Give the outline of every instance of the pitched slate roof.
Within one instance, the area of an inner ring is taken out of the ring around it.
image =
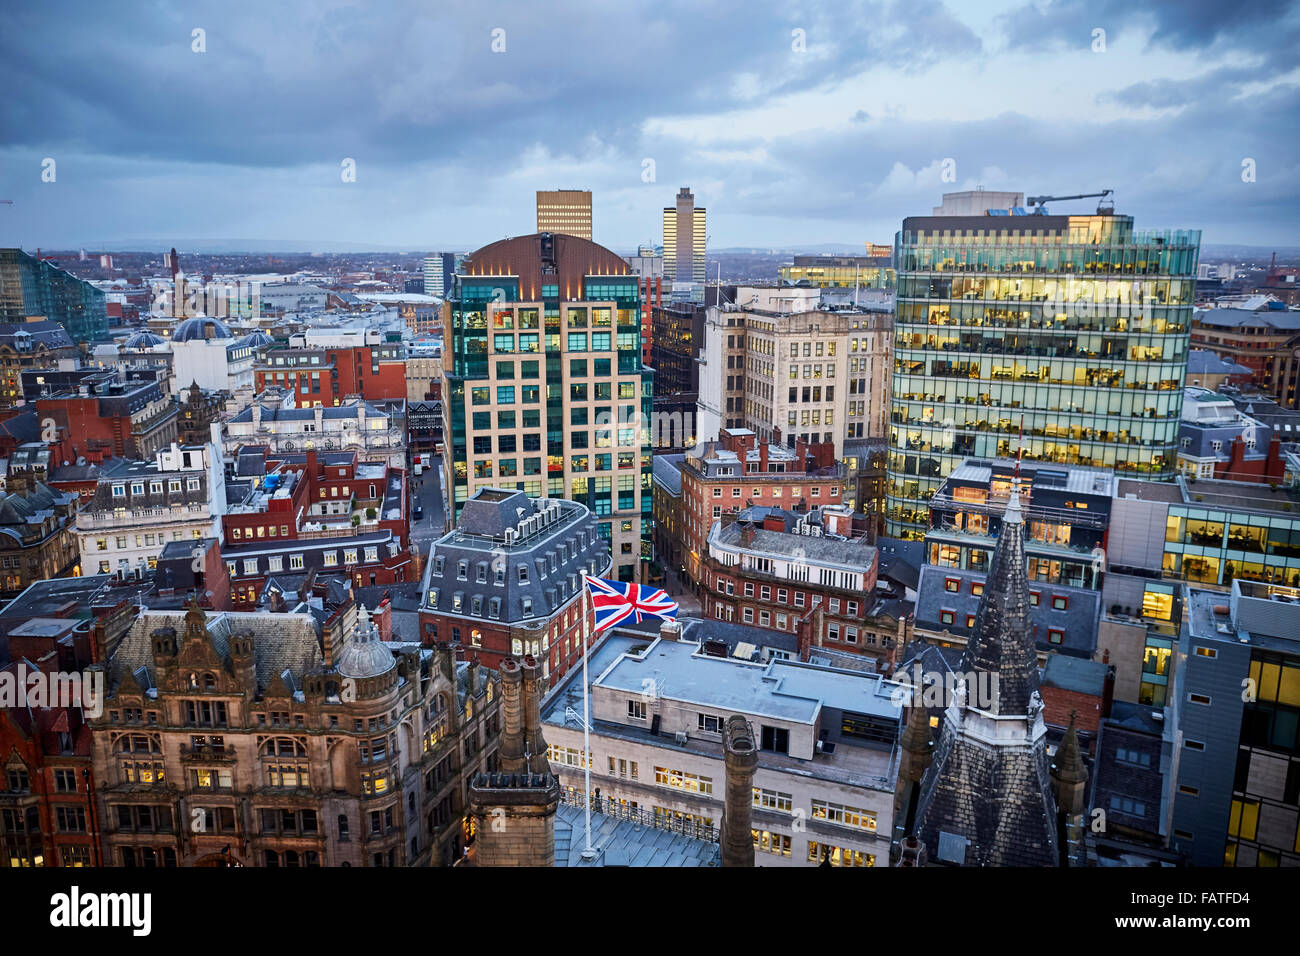
[[[287,668],[299,684],[305,674],[323,665],[322,649],[310,615],[295,613],[273,614],[261,613],[221,612],[206,615],[206,626],[215,651],[224,658],[229,658],[229,640],[232,634],[252,633],[258,685],[265,688]],[[108,686],[110,695],[123,679],[143,668],[148,672],[152,684],[156,682],[151,636],[154,631],[167,627],[173,628],[179,636],[185,633],[187,611],[156,611],[144,610],[123,638],[109,664]]]

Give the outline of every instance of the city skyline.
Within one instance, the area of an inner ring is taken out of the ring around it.
[[[532,231],[535,191],[573,185],[592,190],[597,242],[618,250],[661,239],[661,210],[683,185],[711,212],[709,249],[891,242],[904,216],[925,214],[940,193],[979,187],[1058,195],[1115,189],[1116,209],[1156,228],[1198,228],[1207,243],[1295,245],[1296,72],[1285,58],[1300,31],[1296,4],[1257,0],[1224,19],[1210,3],[1170,4],[1135,12],[1120,4],[1051,3],[1041,7],[990,0],[915,14],[898,4],[824,5],[758,18],[729,3],[700,12],[669,4],[631,11],[616,72],[601,57],[553,59],[555,48],[592,48],[604,38],[603,8],[578,2],[558,18],[506,7],[434,16],[415,5],[382,23],[342,7],[280,9],[265,23],[260,10],[122,13],[84,7],[75,33],[34,11],[19,11],[1,44],[10,94],[0,113],[7,136],[0,158],[2,244],[68,248],[155,235],[262,242],[309,236],[326,248],[469,248]],[[653,84],[634,64],[656,65]],[[1060,212],[1087,212],[1086,204],[1069,203]]]

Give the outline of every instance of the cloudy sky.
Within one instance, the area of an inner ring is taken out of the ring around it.
[[[661,237],[661,209],[685,185],[708,210],[711,248],[890,242],[902,216],[928,213],[943,191],[984,187],[1055,195],[1115,189],[1116,208],[1146,227],[1202,228],[1206,242],[1300,246],[1300,4],[1265,0],[1186,0],[1138,4],[1128,0],[965,0],[959,3],[718,0],[493,2],[224,2],[210,4],[51,2],[10,8],[0,42],[0,199],[0,245],[75,247],[130,240],[231,239],[346,243],[355,248],[464,249],[534,229],[534,190],[561,187],[593,189],[596,240],[621,251]],[[355,182],[342,181],[346,159],[355,161]],[[1088,211],[1084,200],[1054,211]]]

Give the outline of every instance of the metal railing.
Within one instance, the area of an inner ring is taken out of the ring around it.
[[[642,808],[621,804],[611,804],[605,799],[599,799],[593,794],[589,794],[590,807],[593,814],[600,814],[616,819],[624,820],[654,829],[669,832],[712,843],[720,843],[720,830],[697,821],[678,819],[668,814],[657,814]],[[585,807],[582,793],[561,788],[561,803],[581,809]]]

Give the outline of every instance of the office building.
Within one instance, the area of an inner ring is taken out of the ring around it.
[[[1197,309],[1192,316],[1191,343],[1198,348],[1212,351],[1223,359],[1251,370],[1253,383],[1285,408],[1300,409],[1300,359],[1296,354],[1300,344],[1300,312],[1288,310],[1282,302],[1270,296],[1253,296],[1238,308]]]
[[[715,839],[724,814],[733,815],[725,736],[730,717],[747,719],[757,759],[751,780],[750,834],[756,866],[888,866],[894,792],[897,765],[891,754],[899,734],[900,709],[893,696],[897,686],[872,673],[774,658],[761,663],[710,655],[706,650],[707,622],[666,623],[658,636],[616,630],[594,649],[589,663],[591,723],[589,752],[577,717],[583,709],[582,678],[575,672],[546,699],[541,714],[549,764],[564,794],[584,793],[584,766],[590,765],[592,785],[610,813],[635,813],[705,839]]]
[[[75,519],[82,574],[133,573],[138,577],[156,565],[160,552],[169,541],[191,541],[220,536],[221,518],[226,509],[225,481],[219,447],[212,444],[185,447],[175,446],[158,451],[151,460],[116,459],[102,467],[94,497],[82,505]]]
[[[447,252],[440,252],[425,257],[423,261],[424,295],[445,298],[450,292],[453,279],[463,257],[459,254]]]
[[[898,288],[890,445],[887,532],[896,538],[924,535],[929,500],[945,477],[966,457],[1009,457],[1021,451],[1025,459],[1108,468],[1127,476],[1166,481],[1174,476],[1200,232],[1137,232],[1131,218],[1103,210],[1094,215],[998,215],[990,214],[907,217],[897,238]]]
[[[591,241],[593,237],[592,228],[592,193],[588,190],[562,190],[538,190],[536,194],[536,232],[541,233],[552,233],[570,235]]]
[[[664,477],[680,499],[680,530],[677,536],[688,580],[699,586],[703,581],[708,539],[714,524],[723,514],[735,514],[754,506],[803,512],[825,505],[839,503],[844,470],[834,459],[832,446],[821,444],[808,445],[797,439],[793,448],[760,438],[748,429],[723,429],[716,438],[702,441],[678,461],[676,478]]]
[[[707,228],[705,207],[696,208],[694,197],[688,187],[682,187],[676,197],[675,205],[663,209],[663,278],[675,298],[683,298],[689,301],[703,301],[703,288],[705,281]]]
[[[10,408],[22,403],[24,395],[21,378],[24,371],[59,367],[63,361],[77,359],[78,349],[61,324],[47,320],[34,320],[19,324],[0,324],[0,408]]]
[[[875,594],[879,568],[878,552],[862,535],[853,536],[851,516],[843,507],[825,507],[803,515],[769,508],[752,508],[716,521],[709,534],[702,583],[704,617],[796,635],[796,659],[807,661],[849,655],[874,661],[873,669],[888,674],[894,666],[894,650],[907,642],[906,613],[885,615]]]
[[[803,283],[819,288],[864,289],[893,289],[896,283],[896,273],[892,266],[890,251],[881,256],[829,256],[795,255],[792,265],[780,267],[781,282],[794,285]]]
[[[83,457],[94,459],[111,456],[148,459],[176,442],[178,435],[178,415],[175,402],[159,382],[132,378],[122,381],[117,371],[101,371],[97,369],[78,369],[68,371],[24,372],[24,384],[31,380],[36,411],[42,422],[53,421],[58,430],[64,430],[73,453],[72,460]]]
[[[621,257],[593,242],[560,234],[541,234],[498,241],[469,255],[453,292],[451,334],[443,355],[446,383],[445,471],[452,521],[478,488],[520,489],[532,497],[566,498],[587,505],[596,516],[601,535],[609,540],[618,579],[639,580],[641,559],[652,554],[652,516],[650,428],[653,372],[642,364],[640,302],[636,280]]]
[[[74,343],[90,343],[107,339],[109,326],[105,293],[88,283],[75,277],[50,261],[32,256],[16,248],[0,249],[0,323],[24,324],[30,319],[44,319],[60,324]]]
[[[1229,594],[1192,588],[1178,655],[1185,658],[1165,719],[1177,721],[1182,743],[1176,754],[1176,789],[1173,794],[1172,848],[1185,854],[1194,866],[1271,867],[1300,865],[1300,831],[1297,827],[1300,799],[1300,743],[1296,716],[1300,706],[1300,588],[1236,579]]]

